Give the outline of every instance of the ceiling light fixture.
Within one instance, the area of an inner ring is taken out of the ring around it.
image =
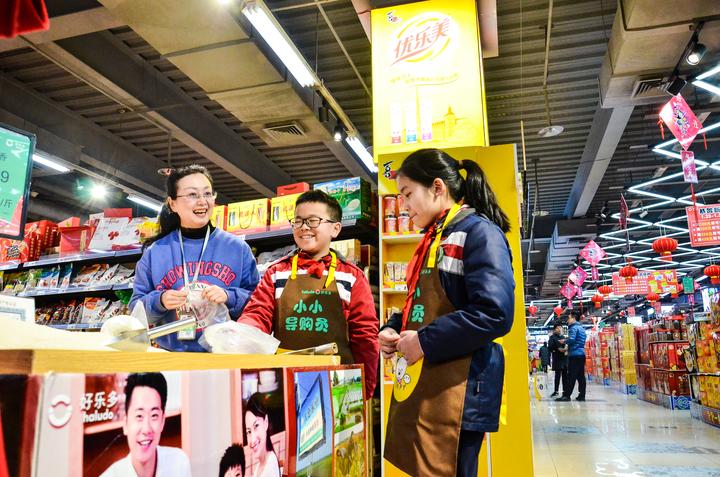
[[[347,136],[347,135],[344,129],[341,124],[339,124],[335,126],[333,134],[333,139],[337,142],[342,142]]]
[[[687,63],[694,66],[700,63],[702,59],[707,51],[707,47],[701,43],[697,43],[691,50],[687,55],[685,59]]]
[[[71,171],[71,169],[59,163],[41,156],[37,154],[33,154],[33,162],[35,163],[54,170],[61,173],[66,173]]]
[[[370,172],[374,173],[378,171],[376,164],[374,163],[373,156],[369,153],[364,145],[360,139],[354,136],[345,138],[346,143],[347,143]]]
[[[317,77],[266,5],[262,0],[247,0],[242,7],[242,12],[273,50],[300,85],[306,87],[319,85],[319,81]]]
[[[107,193],[108,192],[106,187],[102,184],[94,184],[92,187],[91,191],[91,195],[93,199],[101,199],[106,197]]]
[[[158,212],[162,209],[162,204],[142,197],[137,195],[128,195],[127,199],[137,204]]]
[[[551,119],[549,102],[548,98],[547,87],[544,88],[545,109],[547,121],[547,126],[542,128],[538,132],[539,137],[547,138],[557,136],[564,131],[564,127],[560,125],[553,125]]]

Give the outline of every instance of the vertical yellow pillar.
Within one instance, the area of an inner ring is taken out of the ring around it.
[[[426,147],[442,148],[458,159],[473,159],[481,165],[512,225],[508,238],[512,253],[515,282],[515,319],[512,331],[501,341],[506,353],[504,422],[484,446],[480,457],[479,476],[533,476],[530,406],[527,383],[528,367],[525,334],[526,329],[520,239],[520,216],[515,145],[489,146],[477,14],[474,0],[431,0],[372,11],[374,153],[379,169],[380,211],[383,196],[398,194],[389,172],[397,169],[409,152]],[[382,223],[380,257],[383,271],[387,262],[407,262],[420,236],[412,233],[399,233],[387,230]],[[387,308],[402,308],[405,295],[385,285],[381,293],[381,319],[385,320]],[[383,387],[383,412],[386,417],[393,386],[388,377]],[[406,475],[383,460],[384,476]]]

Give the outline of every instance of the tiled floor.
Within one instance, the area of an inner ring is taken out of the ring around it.
[[[535,477],[573,477],[596,476],[648,477],[720,477],[720,430],[690,417],[689,411],[671,411],[661,407],[640,401],[634,396],[626,396],[613,389],[588,383],[587,402],[555,402],[549,398],[537,402],[533,396],[532,410]]]

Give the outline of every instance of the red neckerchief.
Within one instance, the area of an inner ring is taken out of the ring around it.
[[[408,319],[420,274],[424,262],[429,249],[437,232],[438,227],[442,224],[450,209],[447,209],[439,215],[434,224],[427,230],[414,252],[407,267],[406,277],[408,292],[402,313],[402,329],[404,330]]]
[[[325,270],[329,269],[332,259],[330,254],[327,255],[318,260],[314,259],[304,252],[300,251],[298,254],[298,269],[302,269],[307,271],[309,275],[320,278]]]

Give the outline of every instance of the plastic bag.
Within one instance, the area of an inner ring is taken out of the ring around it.
[[[197,328],[202,329],[218,324],[230,321],[229,310],[225,304],[219,304],[211,302],[202,297],[202,290],[189,290],[186,303],[184,307],[192,315],[197,319]]]
[[[273,337],[264,333],[258,329],[248,325],[238,323],[234,321],[227,322],[213,325],[205,329],[203,334],[199,340],[199,344],[211,353],[234,354],[275,354],[279,346],[280,341]]]

